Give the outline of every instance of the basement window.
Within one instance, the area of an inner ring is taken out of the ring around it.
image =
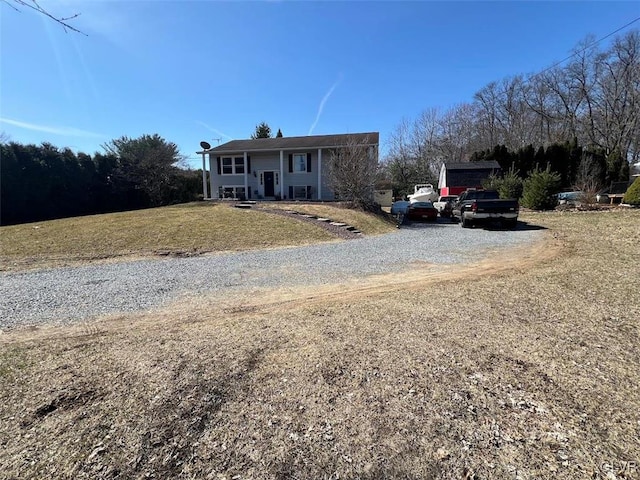
[[[308,195],[308,187],[306,186],[294,186],[293,189],[293,199],[306,199],[308,198],[307,193]]]
[[[220,189],[220,198],[227,199],[245,199],[245,190],[244,186],[221,186]]]

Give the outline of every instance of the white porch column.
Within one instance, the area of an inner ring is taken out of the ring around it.
[[[243,155],[244,161],[244,179],[245,199],[249,201],[248,180],[248,174],[247,169],[248,165],[247,156],[247,152],[245,151]]]
[[[280,176],[279,180],[280,192],[280,196],[281,200],[283,200],[285,195],[284,190],[284,154],[283,150],[280,150]]]
[[[207,190],[206,171],[206,165],[205,158],[206,154],[202,151],[202,174],[203,194],[203,200],[207,200]]]
[[[322,199],[322,167],[322,149],[318,147],[318,179],[317,181],[318,185],[317,190],[318,188],[318,200]]]
[[[218,192],[215,192],[215,197],[214,194],[214,172],[215,170],[217,173],[217,169],[214,169],[211,153],[209,153],[209,171],[210,191],[211,199],[218,198]]]

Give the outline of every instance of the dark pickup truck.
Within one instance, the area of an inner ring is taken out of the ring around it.
[[[462,227],[467,228],[479,223],[486,223],[495,221],[499,221],[504,227],[513,228],[517,227],[517,219],[519,211],[519,202],[515,199],[500,199],[497,191],[492,190],[468,189],[460,195],[457,201],[452,208],[452,217],[456,220],[460,221]]]

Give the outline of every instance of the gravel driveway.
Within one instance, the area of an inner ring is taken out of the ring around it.
[[[213,293],[231,289],[238,291],[245,288],[307,286],[336,283],[352,277],[407,271],[415,261],[437,264],[461,264],[481,259],[488,249],[507,248],[529,243],[540,238],[540,232],[522,225],[515,231],[464,229],[450,222],[406,227],[389,234],[339,242],[299,247],[217,254],[186,258],[167,258],[88,266],[60,268],[18,273],[0,274],[0,329],[21,325],[32,325],[50,322],[60,323],[83,320],[99,315],[147,310],[166,305],[184,294]]]

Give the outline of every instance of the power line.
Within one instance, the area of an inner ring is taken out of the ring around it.
[[[621,27],[599,39],[589,44],[581,50],[572,54],[565,58],[555,63],[549,67],[531,76],[528,80],[530,80],[554,68],[575,56],[582,53],[615,34],[628,27],[636,22],[640,21],[640,17],[638,17]]]

